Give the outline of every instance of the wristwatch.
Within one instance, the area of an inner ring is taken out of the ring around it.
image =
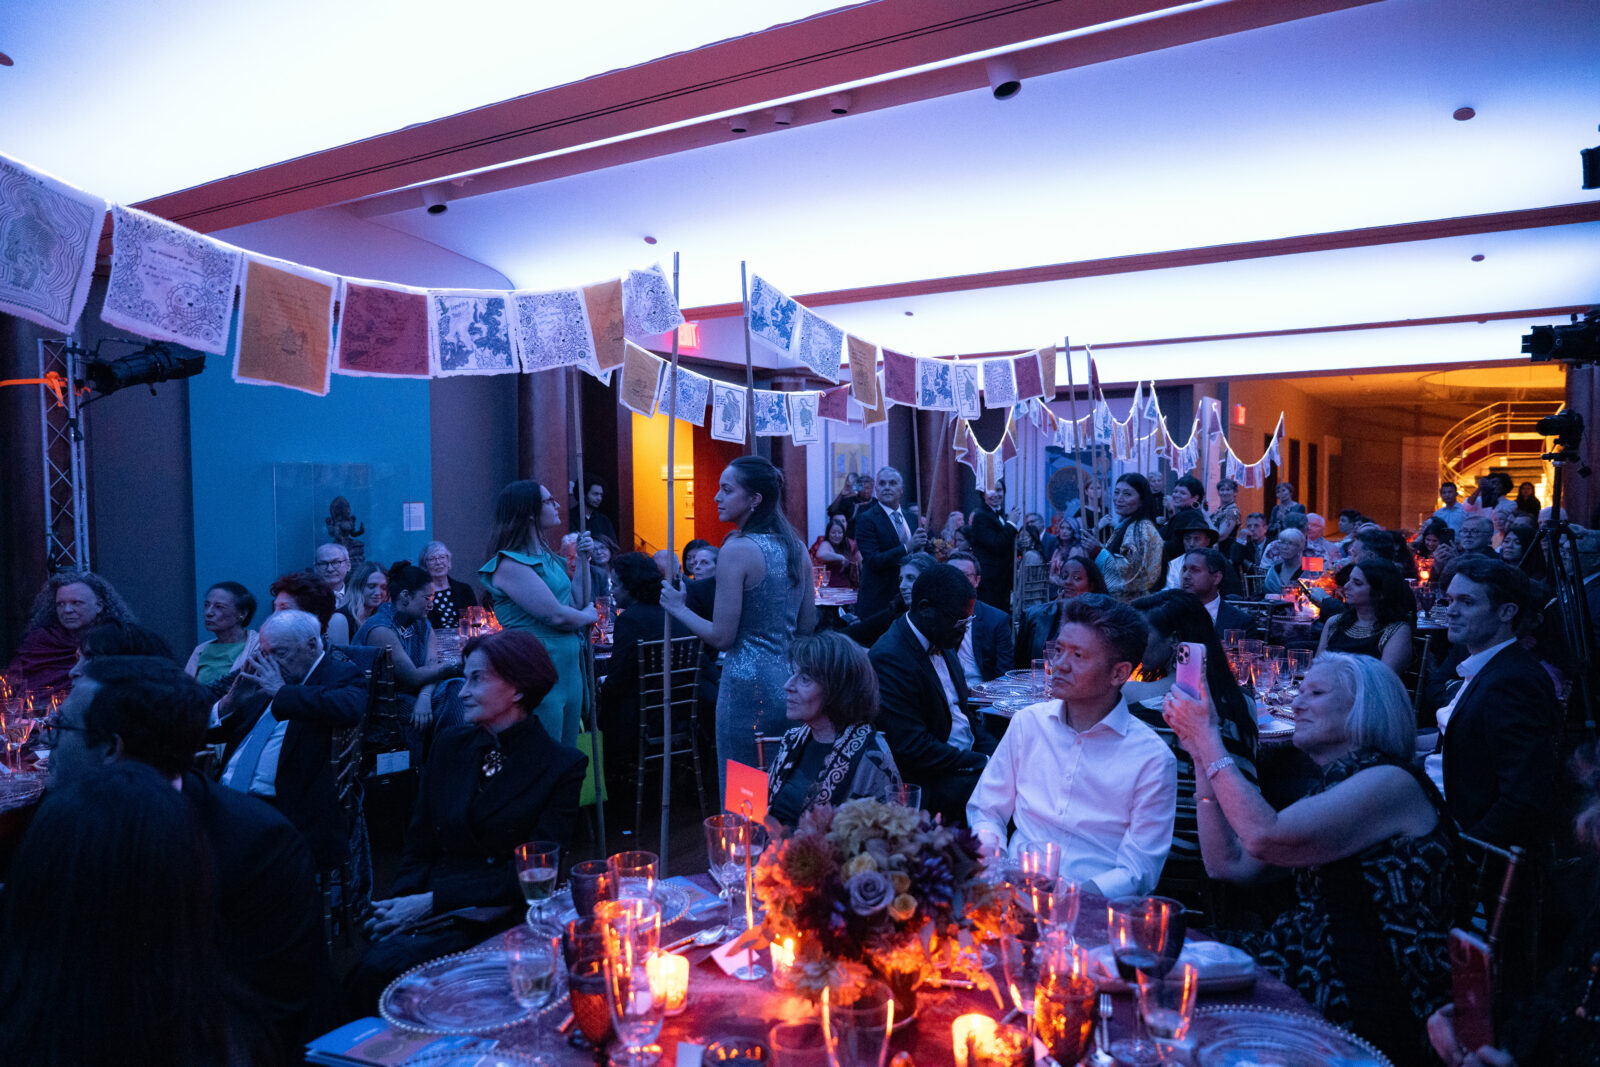
[[[1206,776],[1208,780],[1214,779],[1222,770],[1236,765],[1233,757],[1229,756],[1225,756],[1210,763],[1205,769]]]

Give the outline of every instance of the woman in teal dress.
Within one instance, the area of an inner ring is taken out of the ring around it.
[[[496,617],[503,628],[531,632],[545,647],[557,669],[558,683],[533,711],[548,733],[569,747],[576,743],[586,692],[581,660],[582,633],[598,620],[593,606],[574,607],[572,584],[562,557],[551,550],[546,540],[546,532],[562,526],[558,503],[543,485],[525,479],[508,484],[497,498],[489,561],[479,569],[481,583],[491,593]],[[586,564],[591,544],[586,534],[577,545],[580,559]]]
[[[727,760],[758,767],[757,738],[781,736],[788,728],[784,687],[789,675],[788,649],[797,633],[810,633],[815,621],[811,565],[805,546],[783,514],[784,474],[764,458],[745,456],[735,459],[722,474],[715,500],[720,520],[739,526],[724,542],[717,560],[717,587],[711,620],[686,607],[683,590],[663,582],[662,607],[710,646],[727,653],[718,689],[715,729],[718,755],[719,793],[725,792]]]

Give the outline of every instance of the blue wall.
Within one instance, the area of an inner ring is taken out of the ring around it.
[[[311,565],[316,545],[327,538],[307,529],[287,535],[291,541],[304,543],[303,559],[279,562],[278,506],[275,501],[274,468],[276,464],[368,465],[389,475],[372,481],[365,508],[358,503],[356,518],[365,524],[366,557],[386,565],[401,558],[415,559],[428,539],[433,519],[429,387],[428,381],[332,376],[328,396],[317,397],[280,387],[237,384],[231,379],[232,354],[209,358],[206,372],[188,382],[196,589],[201,592],[220,579],[240,581],[262,602],[253,627],[270,610],[268,588],[281,571]],[[423,531],[402,533],[402,503],[421,500],[425,508]]]

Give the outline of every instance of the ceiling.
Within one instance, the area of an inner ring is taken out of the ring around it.
[[[296,211],[344,211],[484,262],[524,288],[571,286],[679,252],[683,305],[699,318],[736,316],[741,262],[844,326],[884,345],[931,356],[1092,342],[1107,381],[1514,360],[1527,325],[1600,300],[1600,192],[1581,190],[1577,152],[1600,141],[1600,6],[1589,0],[1219,0],[1174,6],[1125,0],[883,0],[818,15],[807,2],[613,4],[552,15],[546,5],[451,4],[448,18],[395,7],[266,0],[243,8],[166,0],[158,18],[109,19],[90,0],[59,0],[0,15],[0,45],[18,64],[0,72],[0,150],[116,200],[147,198],[151,209],[209,232]],[[985,84],[984,57],[998,51],[1021,70],[1021,93],[996,101]],[[423,210],[423,186],[451,198],[443,215]],[[849,114],[833,115],[827,102],[844,85]],[[793,107],[794,125],[775,126],[775,106]],[[735,134],[725,116],[747,116],[749,133]],[[708,354],[742,360],[742,345]]]

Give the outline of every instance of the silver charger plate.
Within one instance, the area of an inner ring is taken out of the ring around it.
[[[512,993],[506,953],[499,948],[480,948],[431,960],[402,974],[386,988],[378,1003],[381,1018],[395,1028],[412,1033],[451,1035],[484,1035],[508,1029],[565,1004],[566,976],[558,951],[553,993],[543,1008],[532,1009],[522,1006]]]
[[[662,929],[682,919],[689,913],[690,903],[688,892],[680,886],[664,882],[657,882],[653,896],[660,908]],[[555,895],[551,903],[557,908],[564,904],[555,920],[563,927],[578,918],[577,910],[571,905],[570,890],[563,890]]]
[[[1196,1009],[1188,1038],[1198,1046],[1200,1067],[1323,1067],[1332,1063],[1344,1067],[1393,1067],[1390,1061],[1364,1039],[1315,1015],[1250,1005],[1223,1005]]]

